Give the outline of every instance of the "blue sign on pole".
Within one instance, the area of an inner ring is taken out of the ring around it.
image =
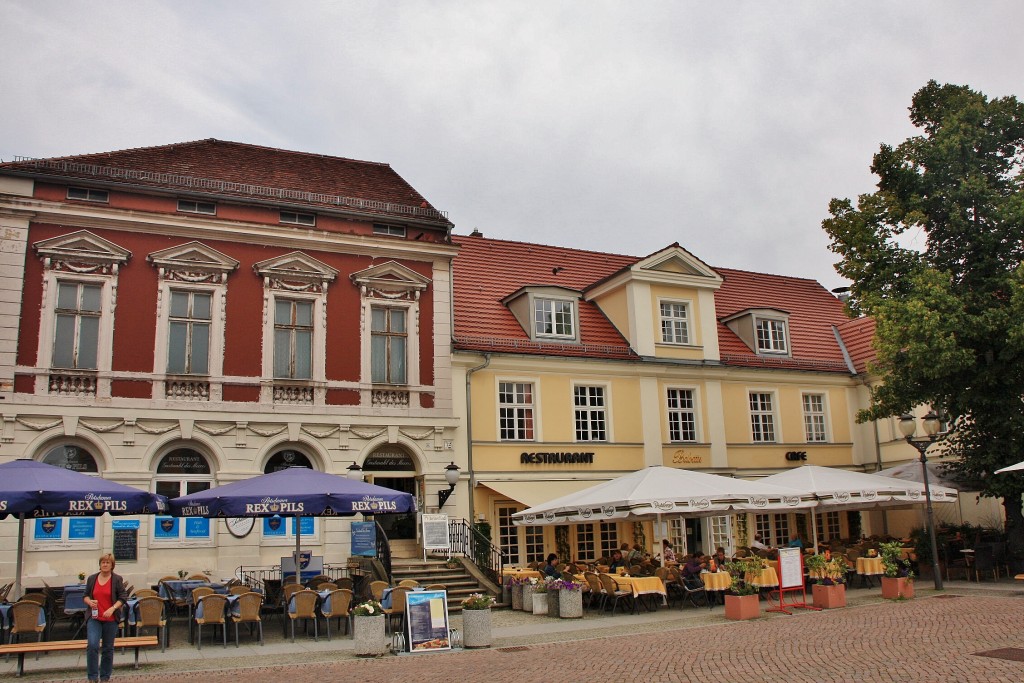
[[[351,523],[351,555],[355,556],[374,557],[376,554],[376,526],[375,522],[354,522]]]

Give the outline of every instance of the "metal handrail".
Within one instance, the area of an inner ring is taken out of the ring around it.
[[[507,553],[493,543],[464,519],[449,519],[449,549],[452,554],[460,554],[467,557],[494,582],[500,584],[503,566],[506,560]]]
[[[376,528],[376,535],[375,548],[378,560],[383,566],[387,575],[387,580],[390,582],[392,578],[392,559],[389,539],[380,523],[374,520]]]

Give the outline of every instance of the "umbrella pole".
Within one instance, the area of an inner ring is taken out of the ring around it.
[[[301,576],[300,558],[301,550],[301,517],[297,515],[294,519],[296,526],[295,533],[296,541],[294,553],[294,563],[296,574],[296,583],[302,585]]]
[[[12,592],[14,598],[12,602],[19,600],[22,594],[23,553],[24,539],[24,513],[19,513],[18,518],[18,531],[17,546],[16,569],[15,581]]]
[[[813,510],[809,513],[810,521],[812,529],[813,547],[815,554],[819,553],[818,552],[818,540],[816,518],[816,514]]]

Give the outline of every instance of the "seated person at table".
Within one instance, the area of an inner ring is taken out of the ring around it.
[[[763,543],[763,539],[761,534],[755,534],[754,539],[750,545],[751,548],[757,550],[771,550],[771,548]]]
[[[665,562],[677,562],[676,555],[672,546],[668,539],[663,539],[663,551],[662,556]]]
[[[702,570],[706,569],[706,563],[700,550],[695,550],[693,554],[689,556],[686,562],[683,566],[682,571],[684,578],[699,575]]]
[[[547,557],[542,572],[546,578],[561,578],[561,573],[558,569],[558,556],[554,553],[550,553]]]
[[[612,554],[612,560],[609,566],[608,574],[609,573],[615,574],[619,568],[625,568],[626,566],[621,550],[615,550]]]
[[[723,547],[719,547],[716,551],[712,559],[713,559],[716,566],[716,569],[720,570],[724,569],[728,561]]]
[[[642,547],[638,544],[634,544],[626,555],[625,560],[628,567],[636,564],[641,564],[644,558],[644,553]]]
[[[805,546],[799,533],[795,533],[790,536],[790,539],[788,543],[788,547],[794,547],[802,549]]]

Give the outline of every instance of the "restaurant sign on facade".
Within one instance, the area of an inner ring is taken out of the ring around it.
[[[594,464],[594,452],[522,452],[520,458],[520,464]]]

